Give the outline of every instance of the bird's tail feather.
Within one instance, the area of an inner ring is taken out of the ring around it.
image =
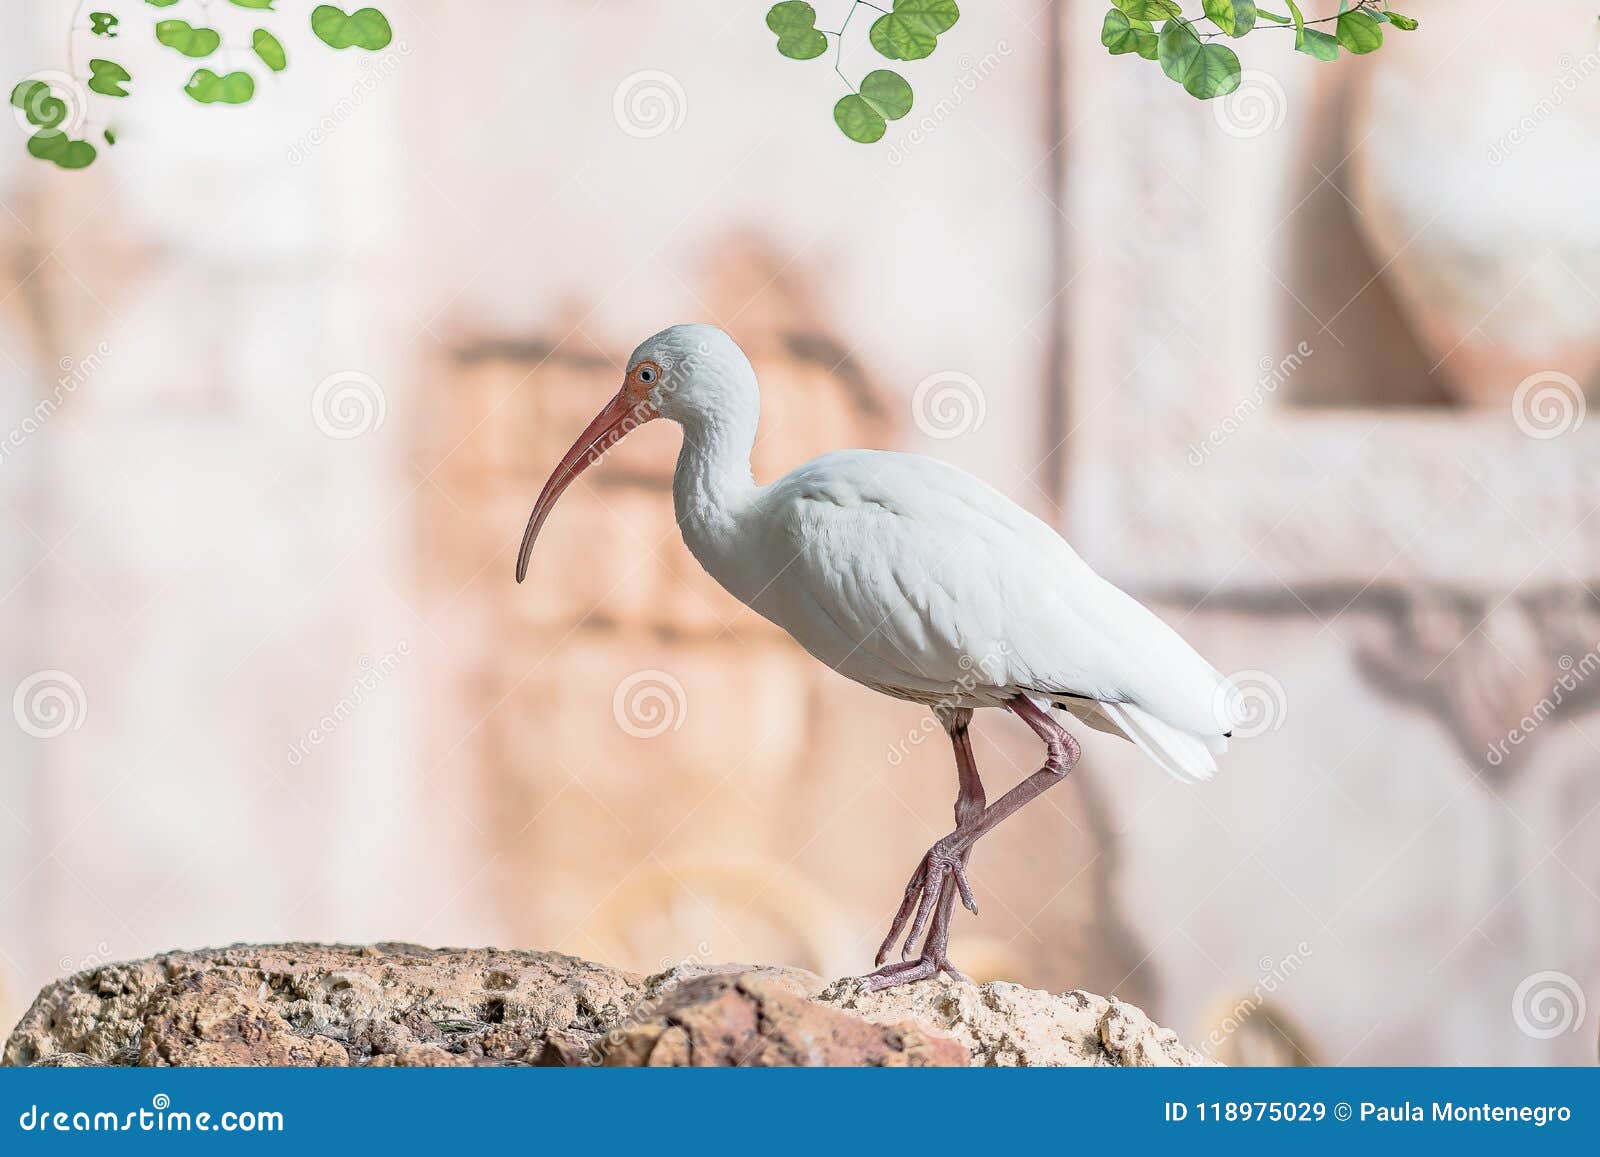
[[[1176,778],[1185,782],[1203,782],[1212,779],[1218,769],[1212,752],[1226,751],[1227,744],[1224,738],[1207,739],[1176,728],[1132,704],[1100,702],[1099,708],[1123,733],[1156,762]]]

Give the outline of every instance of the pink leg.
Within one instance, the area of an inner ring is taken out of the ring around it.
[[[885,966],[864,978],[870,991],[930,977],[943,971],[965,980],[947,959],[948,923],[957,893],[971,912],[978,911],[964,870],[976,839],[1065,777],[1081,756],[1079,746],[1069,733],[1030,700],[1020,696],[1006,704],[1046,743],[1046,764],[987,808],[973,759],[965,717],[952,728],[960,781],[955,830],[931,847],[914,874],[875,963],[882,966],[915,910],[915,919],[905,937],[902,962]],[[918,959],[905,960],[925,927],[929,932]]]
[[[880,967],[866,979],[870,990],[926,978],[943,971],[963,981],[968,979],[947,960],[948,927],[959,885],[952,878],[941,884],[938,907],[932,918],[921,955],[915,959],[907,959],[914,941],[908,937],[900,962],[884,965],[915,907],[921,892],[908,887],[890,933],[879,949],[875,962]],[[957,829],[972,825],[983,812],[986,800],[971,745],[969,729],[971,711],[965,711],[953,717],[949,729],[955,753],[958,775],[958,797],[954,807]],[[969,853],[963,853],[961,859],[964,866]],[[963,898],[970,901],[970,889]]]

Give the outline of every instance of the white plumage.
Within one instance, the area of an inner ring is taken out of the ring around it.
[[[859,450],[828,452],[764,487],[752,480],[749,458],[760,414],[755,371],[733,340],[716,327],[686,324],[658,333],[634,351],[623,388],[580,438],[544,489],[527,526],[517,568],[520,581],[536,534],[561,490],[634,425],[662,416],[679,422],[685,435],[674,478],[675,511],[685,542],[703,567],[736,597],[792,635],[806,650],[840,674],[887,695],[932,705],[956,737],[971,709],[1017,706],[1021,697],[1066,711],[1090,726],[1129,738],[1166,770],[1187,782],[1210,779],[1229,730],[1227,683],[1162,619],[1094,572],[1052,528],[988,485],[951,465],[913,454]]]

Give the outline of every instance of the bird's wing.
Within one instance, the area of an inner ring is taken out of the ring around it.
[[[785,627],[824,662],[853,678],[878,686],[934,694],[974,685],[1060,698],[1072,697],[1126,708],[1113,722],[1137,742],[1166,730],[1204,740],[1222,735],[1213,704],[1220,676],[1156,615],[1094,573],[1053,529],[966,472],[931,459],[887,452],[852,451],[825,455],[769,487],[764,547],[783,567],[754,605]],[[1189,751],[1179,763],[1183,768],[1198,762]]]

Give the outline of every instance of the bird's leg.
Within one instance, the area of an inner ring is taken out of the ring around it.
[[[875,960],[878,970],[867,978],[869,989],[885,987],[946,972],[961,980],[968,979],[947,960],[948,927],[957,893],[962,890],[953,879],[947,879],[941,884],[938,907],[930,925],[920,958],[883,966],[916,906],[921,890],[908,887],[901,906]],[[950,713],[947,726],[955,752],[958,775],[958,795],[954,810],[957,830],[974,824],[984,811],[986,799],[973,754],[969,730],[971,710]],[[969,852],[961,854],[961,864],[964,869]],[[912,941],[907,940],[907,956]]]
[[[908,885],[906,895],[879,957],[880,963],[896,941],[913,909],[917,912],[905,940],[908,949],[928,927],[930,943],[939,938],[938,950],[942,956],[947,920],[954,894],[958,892],[969,909],[976,911],[964,867],[974,842],[1006,818],[1064,778],[1081,756],[1078,743],[1049,714],[1021,695],[1006,704],[1046,743],[1046,764],[965,823],[958,819],[957,828],[929,849]],[[883,968],[866,978],[870,988],[881,988],[933,975],[940,967],[929,968],[929,944],[925,944],[922,958]]]

